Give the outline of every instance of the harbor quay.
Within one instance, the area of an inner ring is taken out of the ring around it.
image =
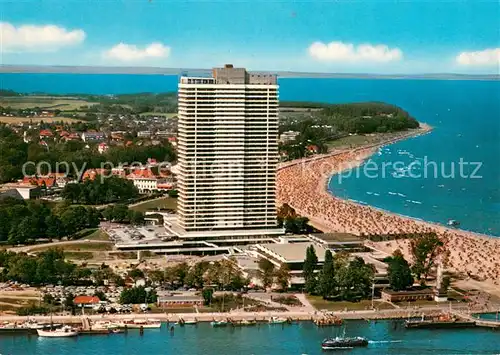
[[[55,322],[71,324],[78,324],[82,323],[84,319],[94,321],[100,321],[141,320],[153,319],[164,322],[172,323],[179,322],[181,319],[186,321],[195,320],[198,322],[211,322],[218,319],[229,319],[235,321],[240,321],[244,320],[261,322],[265,322],[273,318],[285,318],[291,321],[313,321],[325,317],[326,315],[335,317],[345,320],[372,320],[405,319],[412,317],[429,316],[431,317],[443,314],[444,309],[440,307],[422,307],[418,308],[409,308],[378,310],[368,310],[329,312],[316,311],[312,312],[296,311],[285,312],[279,311],[255,312],[243,312],[239,311],[223,312],[197,313],[160,313],[126,314],[88,315],[78,316],[66,315],[40,316],[29,316],[30,320],[38,322]],[[0,322],[21,322],[26,321],[27,316],[6,315],[0,317]],[[467,318],[466,313],[466,309],[456,308],[455,314]]]

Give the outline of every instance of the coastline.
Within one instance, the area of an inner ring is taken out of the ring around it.
[[[453,228],[395,213],[335,196],[329,189],[328,185],[331,178],[343,172],[360,166],[375,153],[378,148],[406,139],[413,138],[431,132],[432,127],[421,123],[421,129],[406,132],[401,136],[374,144],[353,149],[334,151],[328,154],[300,160],[284,164],[278,168],[277,179],[277,205],[287,203],[301,215],[309,218],[311,224],[324,232],[344,232],[358,235],[436,232],[442,239],[449,252],[446,254],[445,266],[458,273],[490,283],[494,287],[500,286],[500,238]],[[389,254],[398,248],[411,260],[408,240],[396,240],[385,242],[367,242],[370,246]]]
[[[28,319],[40,322],[59,322],[76,324],[81,323],[83,319],[88,319],[94,321],[115,321],[133,319],[152,319],[159,320],[163,322],[177,322],[181,319],[186,320],[195,320],[199,322],[210,322],[214,320],[226,319],[228,318],[235,321],[246,320],[256,320],[260,322],[266,322],[270,317],[289,318],[295,321],[311,321],[315,319],[324,317],[324,313],[320,311],[311,312],[301,311],[289,311],[285,312],[281,311],[253,312],[231,311],[230,312],[208,313],[153,313],[131,314],[84,315],[80,316],[64,315],[44,316],[30,316],[4,315],[0,316],[0,321],[5,322],[23,322]],[[345,320],[362,320],[371,319],[375,320],[390,319],[405,319],[409,316],[434,315],[439,315],[443,313],[444,308],[433,306],[435,307],[418,307],[375,310],[343,311],[329,312],[329,314],[336,316]],[[467,309],[462,307],[461,310],[464,311]]]

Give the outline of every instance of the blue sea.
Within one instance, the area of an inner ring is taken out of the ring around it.
[[[443,224],[452,219],[460,221],[460,228],[477,232],[500,236],[500,113],[500,81],[349,79],[331,79],[285,78],[280,80],[280,100],[309,101],[340,103],[370,101],[382,101],[400,106],[421,122],[426,122],[435,128],[431,133],[384,147],[368,161],[366,165],[351,172],[351,176],[332,177],[329,187],[336,195],[404,215]],[[146,92],[166,92],[176,90],[178,76],[150,75],[54,74],[0,74],[0,87],[26,93],[39,92],[62,94],[80,93],[103,94],[112,94]],[[378,167],[366,173],[367,166]]]
[[[303,322],[299,324],[285,325],[277,325],[261,324],[254,327],[228,328],[213,328],[208,324],[202,324],[175,329],[171,334],[165,324],[161,329],[144,330],[144,335],[140,335],[138,330],[131,330],[126,334],[120,334],[89,336],[80,336],[76,338],[39,338],[35,336],[0,336],[0,353],[7,355],[91,355],[114,354],[126,355],[153,354],[205,355],[318,355],[324,353],[320,346],[322,340],[327,337],[332,337],[343,334],[344,330],[334,327],[317,328],[312,322]],[[447,330],[406,330],[401,321],[381,321],[368,323],[364,321],[348,321],[344,331],[347,336],[366,336],[370,342],[367,348],[358,348],[346,350],[336,350],[335,354],[358,354],[381,355],[385,354],[404,355],[431,355],[486,354],[491,355],[500,353],[499,332],[481,329]]]

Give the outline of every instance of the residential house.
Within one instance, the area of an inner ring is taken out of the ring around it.
[[[45,129],[44,129],[40,131],[39,136],[41,140],[48,139],[52,139],[54,138],[54,134],[51,130]]]
[[[101,155],[102,154],[108,150],[109,148],[108,144],[107,144],[103,142],[98,145],[98,151]]]
[[[104,141],[106,138],[105,134],[101,132],[85,132],[83,133],[82,133],[81,137],[84,142],[97,142]]]
[[[152,133],[149,131],[141,131],[137,132],[137,137],[142,138],[147,138],[151,137]]]

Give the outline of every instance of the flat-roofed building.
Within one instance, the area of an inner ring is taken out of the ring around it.
[[[308,235],[308,238],[314,242],[319,243],[330,249],[337,251],[361,252],[369,250],[365,247],[363,239],[353,234],[347,233],[313,233]]]
[[[317,267],[317,271],[321,270],[323,266],[325,253],[327,249],[323,246],[316,243],[282,243],[284,244],[277,243],[273,244],[257,244],[255,251],[259,256],[267,259],[277,267],[279,267],[283,264],[285,264],[289,267],[291,276],[290,286],[302,286],[305,282],[303,276],[303,267],[306,256],[307,247],[313,246],[318,259]]]
[[[223,68],[214,68],[212,77],[181,77],[179,82],[178,117],[178,216],[177,225],[171,227],[172,232],[183,238],[245,238],[249,236],[278,235],[283,233],[283,229],[277,226],[275,195],[275,178],[278,159],[278,88],[276,75],[249,74],[244,68],[234,68],[229,64]]]

